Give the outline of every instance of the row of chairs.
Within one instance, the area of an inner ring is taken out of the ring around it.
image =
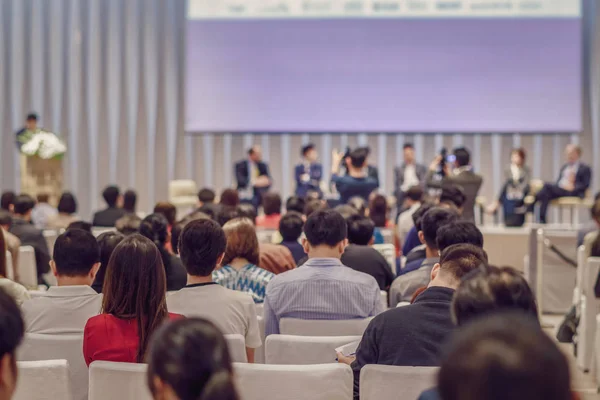
[[[349,366],[340,364],[292,365],[269,365],[234,363],[235,382],[242,400],[294,400],[298,399],[325,400],[349,400],[353,398],[353,373]],[[423,391],[435,385],[437,368],[423,367],[402,367],[375,365],[367,365],[360,372],[360,397],[364,400],[413,400]],[[151,400],[152,397],[147,387],[147,365],[98,361],[91,364],[89,370],[89,400],[110,399],[118,400],[123,399]],[[69,364],[65,359],[40,361],[18,362],[19,379],[15,395],[15,400],[39,400],[51,398],[69,400],[74,400],[69,383]]]

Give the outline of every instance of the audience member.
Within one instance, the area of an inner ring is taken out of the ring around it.
[[[50,196],[45,193],[41,193],[37,195],[37,202],[32,211],[32,223],[39,229],[43,229],[47,228],[47,224],[49,219],[57,215],[57,209],[49,204],[49,200]]]
[[[31,224],[31,213],[34,206],[34,200],[29,195],[23,194],[16,197],[14,201],[14,215],[12,224],[10,228],[10,232],[19,238],[22,246],[31,246],[35,249],[36,266],[37,268],[38,282],[42,284],[42,275],[50,271],[49,265],[50,257],[48,247],[42,231]]]
[[[214,271],[212,277],[213,281],[230,289],[245,292],[251,295],[255,303],[263,303],[267,285],[275,275],[268,271],[259,267],[259,244],[254,226],[250,220],[243,218],[237,218],[226,223],[223,227],[227,241],[225,255],[222,261],[222,266]]]
[[[167,243],[170,245],[170,235],[168,228],[167,220],[163,214],[155,213],[149,215],[143,219],[139,229],[139,233],[152,241],[157,247],[160,253],[165,270],[167,287],[167,291],[174,291],[183,288],[186,284],[187,277],[186,272],[179,258],[169,252],[166,247]]]
[[[149,388],[155,400],[175,399],[228,400],[239,400],[234,382],[233,370],[226,340],[221,332],[209,321],[197,318],[179,320],[161,327],[152,338],[149,350],[147,380]]]
[[[180,236],[184,228],[189,222],[200,219],[213,219],[209,215],[202,212],[199,209],[189,214],[180,221],[174,225],[171,231],[171,243],[173,254],[178,255],[179,253],[179,247],[178,245]]]
[[[241,214],[239,209],[236,205],[236,207],[226,206],[222,206],[220,210],[216,217],[216,221],[222,226],[223,226],[229,221],[236,218],[241,218]]]
[[[30,299],[29,293],[25,287],[14,281],[9,279],[8,278],[7,270],[11,267],[7,263],[6,252],[0,251],[0,288],[10,295],[17,303],[19,305],[26,301]],[[4,233],[0,228],[0,248],[6,247]]]
[[[342,217],[346,220],[352,216],[357,215],[362,216],[355,208],[348,204],[340,204],[335,207],[334,210],[342,215]]]
[[[75,215],[77,211],[77,202],[74,195],[70,192],[63,192],[59,200],[57,209],[58,213],[50,217],[47,222],[47,229],[57,229],[55,230],[65,229],[72,223],[78,221],[80,218]]]
[[[395,279],[390,289],[390,306],[394,307],[400,302],[407,302],[411,300],[416,290],[420,288],[428,285],[432,270],[439,261],[439,249],[437,243],[437,231],[442,227],[457,222],[458,216],[455,212],[437,207],[430,209],[424,216],[421,223],[422,229],[419,233],[419,239],[425,246],[425,258],[421,260],[415,260],[412,265],[408,264],[403,270],[403,274]]]
[[[0,209],[7,210],[5,211],[13,212],[14,201],[16,197],[15,193],[11,191],[4,191],[0,197]]]
[[[286,210],[287,212],[294,211],[303,214],[306,203],[306,200],[302,197],[295,196],[291,196],[287,199],[286,204]]]
[[[71,223],[67,226],[66,231],[75,229],[82,230],[83,230],[90,233],[92,232],[92,224],[88,222],[84,221],[76,221]]]
[[[367,214],[367,201],[361,197],[355,196],[348,200],[347,204],[356,210],[358,214],[362,216],[366,216]]]
[[[397,225],[397,234],[401,243],[404,243],[409,232],[414,226],[414,222],[412,216],[421,205],[423,194],[423,189],[419,186],[413,186],[403,194],[405,210],[399,214]]]
[[[282,201],[280,195],[272,192],[267,193],[263,194],[262,199],[263,209],[264,215],[259,216],[256,220],[256,226],[261,228],[270,229],[278,229],[281,217],[281,213]]]
[[[169,319],[175,319],[181,316],[168,313],[166,303],[166,280],[165,271],[159,251],[152,241],[138,234],[134,234],[124,239],[115,249],[107,268],[103,293],[102,314],[89,319],[84,329],[83,353],[87,366],[97,360],[120,362],[140,363],[144,361],[150,337],[159,326]]]
[[[358,399],[360,371],[364,365],[372,364],[406,366],[438,366],[440,361],[440,350],[442,345],[454,330],[450,309],[453,296],[463,277],[470,272],[487,263],[487,254],[475,245],[453,245],[442,252],[440,263],[435,266],[431,273],[431,281],[427,289],[419,295],[413,304],[403,307],[393,308],[375,317],[369,324],[357,349],[355,358],[337,354],[340,362],[350,364],[354,372],[355,399]]]
[[[456,210],[459,215],[463,215],[464,207],[466,200],[466,196],[463,188],[459,185],[451,183],[447,183],[442,186],[439,202],[439,206]]]
[[[93,283],[92,288],[98,293],[102,293],[103,289],[106,272],[106,270],[113,252],[116,247],[125,237],[122,233],[116,232],[105,232],[98,236],[97,241],[99,246],[100,260],[100,266]]]
[[[370,196],[369,203],[369,217],[374,223],[376,228],[392,228],[393,224],[388,218],[389,214],[389,210],[387,201],[386,197],[380,194],[375,194],[375,193]]]
[[[340,200],[343,204],[347,203],[350,198],[354,196],[360,197],[366,201],[371,193],[378,188],[379,184],[377,179],[372,176],[368,176],[367,170],[367,159],[368,153],[361,149],[354,149],[349,156],[344,160],[344,154],[333,150],[332,159],[331,181],[336,187],[340,195]],[[348,172],[345,176],[340,176],[340,165],[343,160],[345,161]]]
[[[224,231],[216,222],[206,219],[190,221],[185,227],[180,238],[180,249],[181,258],[188,274],[188,285],[181,290],[170,295],[167,301],[169,310],[190,317],[201,317],[210,320],[225,334],[240,334],[245,337],[249,362],[254,360],[254,349],[261,346],[261,342],[254,302],[251,297],[244,293],[228,289],[212,281],[213,272],[222,262],[225,256],[227,241]]]
[[[130,235],[138,232],[142,221],[140,217],[132,213],[128,213],[116,221],[115,226],[118,232],[122,233],[124,235]]]
[[[177,211],[176,207],[172,204],[168,202],[158,202],[155,206],[153,212],[156,214],[160,214],[165,217],[168,224],[168,229],[169,233],[173,224],[175,224],[177,215]]]
[[[437,248],[441,252],[452,245],[459,244],[470,244],[478,247],[483,248],[484,244],[484,240],[482,232],[479,229],[473,222],[459,220],[449,224],[444,225],[438,228],[436,235]]]
[[[18,373],[16,352],[24,336],[24,324],[19,307],[11,296],[3,290],[0,289],[0,376],[2,376],[0,385],[1,389],[0,396],[1,400],[10,400],[13,396],[17,386],[17,381]]]
[[[93,226],[102,227],[114,227],[117,220],[127,213],[121,206],[122,199],[119,188],[115,186],[108,186],[103,191],[102,195],[107,205],[107,208],[101,211],[95,212],[92,222]]]
[[[18,265],[21,242],[19,238],[13,234],[9,232],[10,228],[12,225],[12,216],[10,212],[0,208],[0,229],[4,236],[5,246],[5,250],[11,254],[13,271],[14,276],[14,280],[18,282],[20,277],[19,276]]]
[[[378,314],[383,310],[379,286],[373,277],[344,266],[340,260],[347,243],[347,225],[342,216],[333,210],[321,210],[313,213],[305,223],[303,245],[309,259],[302,267],[276,276],[272,279],[267,288],[264,311],[267,335],[279,333],[279,319],[284,318],[323,319],[342,319],[365,318]]]
[[[53,252],[53,258],[50,264],[52,271],[58,282],[58,286],[51,286],[44,295],[25,302],[22,307],[27,333],[46,334],[83,334],[84,327],[88,319],[99,314],[102,306],[102,297],[91,287],[100,266],[100,251],[97,241],[91,233],[75,229],[61,234],[56,240]]]
[[[123,196],[123,208],[127,213],[132,214],[136,214],[137,194],[134,190],[130,189],[126,191],[125,192]]]
[[[259,267],[274,274],[279,274],[293,269],[297,266],[291,252],[287,247],[271,243],[259,243]]]
[[[314,212],[322,210],[327,209],[327,203],[324,201],[320,199],[314,199],[307,201],[303,211],[303,213],[306,218],[310,217]]]
[[[279,226],[279,232],[282,237],[281,245],[285,247],[289,250],[297,265],[306,255],[302,246],[299,241],[302,233],[304,222],[301,214],[294,211],[290,211],[281,218]]]
[[[234,189],[225,189],[221,194],[220,198],[220,202],[219,204],[224,207],[236,207],[240,204],[240,200],[238,192]]]
[[[421,253],[416,257],[414,259],[422,258],[425,253],[425,246],[419,241],[418,233],[421,229],[421,221],[425,213],[435,206],[431,203],[424,203],[414,212],[412,217],[414,225],[408,233],[402,249],[402,253],[407,256],[418,247],[420,246]]]
[[[198,206],[197,210],[207,215],[214,219],[219,210],[219,205],[215,203],[216,194],[213,189],[206,188],[202,188],[198,193]]]
[[[239,214],[240,217],[249,219],[255,225],[256,225],[257,217],[257,211],[255,207],[251,204],[249,203],[242,203],[237,207]]]

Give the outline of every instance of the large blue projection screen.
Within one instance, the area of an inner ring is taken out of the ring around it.
[[[581,15],[577,12],[551,15],[478,16],[424,17],[332,17],[296,16],[292,18],[253,16],[208,15],[189,20],[188,28],[186,132],[579,132],[582,128],[582,93]]]

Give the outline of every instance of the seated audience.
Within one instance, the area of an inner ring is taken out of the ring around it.
[[[296,268],[296,263],[291,252],[287,247],[271,243],[259,243],[259,267],[274,274],[279,274]]]
[[[470,244],[478,247],[483,248],[484,244],[484,240],[482,232],[479,229],[473,222],[459,220],[449,224],[444,225],[437,229],[436,235],[437,239],[436,238],[437,247],[440,252],[452,245],[459,244]]]
[[[286,204],[286,210],[287,212],[294,211],[303,214],[306,203],[306,201],[304,198],[296,196],[291,196],[287,199]]]
[[[384,237],[381,230],[386,228],[394,230],[394,225],[392,221],[388,219],[389,210],[385,196],[375,193],[371,193],[369,200],[368,216],[375,223],[374,238],[374,244],[381,244],[385,243]]]
[[[182,316],[168,313],[166,302],[166,280],[165,271],[159,251],[153,242],[137,233],[124,239],[115,249],[107,268],[103,293],[102,314],[89,319],[84,329],[83,354],[87,366],[97,360],[120,362],[140,363],[144,362],[150,337],[160,325],[170,319],[176,319]]]
[[[127,214],[136,214],[137,193],[134,190],[130,189],[123,194],[123,208]]]
[[[314,199],[307,201],[303,211],[305,218],[307,218],[315,212],[321,210],[327,209],[327,207],[328,207],[326,202],[320,199]]]
[[[256,226],[261,228],[270,229],[278,229],[281,217],[281,213],[282,201],[280,195],[272,192],[269,192],[262,195],[262,202],[264,215],[259,216],[256,220]]]
[[[116,221],[115,226],[118,232],[122,233],[124,235],[129,235],[138,232],[142,221],[140,217],[132,213],[128,213]]]
[[[249,203],[241,203],[237,208],[240,215],[240,217],[249,219],[255,225],[256,225],[257,217],[257,211],[255,207],[251,204]]]
[[[401,243],[404,243],[409,232],[414,226],[414,222],[412,216],[421,205],[421,201],[423,196],[423,189],[419,186],[413,186],[404,193],[404,205],[406,209],[398,215],[397,234]]]
[[[88,319],[99,314],[102,307],[102,297],[91,287],[100,266],[100,251],[97,241],[91,233],[80,230],[71,230],[60,235],[56,240],[53,252],[53,258],[50,264],[52,271],[58,282],[58,286],[51,286],[44,295],[25,302],[22,307],[27,333],[46,334],[83,334],[84,327]]]
[[[303,245],[309,259],[302,267],[276,276],[272,279],[267,288],[264,310],[266,329],[266,335],[279,333],[279,322],[281,318],[322,319],[332,319],[337,320],[363,318],[379,314],[383,309],[379,286],[373,277],[343,265],[340,259],[347,244],[347,225],[342,216],[334,210],[323,210],[312,213],[305,223]]]
[[[82,221],[76,221],[71,223],[70,223],[66,230],[72,230],[74,229],[83,230],[90,233],[92,232],[92,224],[88,222]]]
[[[213,219],[209,215],[197,210],[189,214],[180,221],[173,226],[171,233],[171,244],[174,255],[179,255],[179,247],[178,245],[180,236],[184,228],[189,222],[200,219]]]
[[[219,205],[215,203],[216,194],[215,194],[214,190],[207,188],[202,188],[198,193],[198,206],[197,211],[201,212],[207,215],[211,218],[214,219],[219,210]]]
[[[437,207],[428,211],[423,217],[421,223],[422,229],[419,233],[419,239],[425,246],[425,258],[421,260],[415,260],[412,265],[408,264],[403,270],[403,274],[395,279],[390,289],[390,306],[393,307],[400,302],[407,302],[411,300],[416,290],[420,288],[428,285],[432,270],[439,261],[439,254],[440,250],[437,244],[437,230],[446,225],[457,223],[458,216],[455,212]]]
[[[155,213],[149,215],[143,219],[138,232],[152,241],[157,247],[160,253],[165,270],[167,286],[167,291],[174,291],[183,288],[186,284],[187,277],[186,272],[179,258],[169,252],[166,247],[167,243],[170,245],[170,235],[168,228],[167,219],[161,214]]]
[[[48,220],[52,217],[57,215],[57,209],[49,204],[49,195],[45,193],[41,193],[37,195],[37,202],[32,211],[32,222],[36,228],[41,229],[46,229],[47,227]]]
[[[65,229],[72,223],[81,219],[76,216],[77,208],[77,202],[74,195],[70,192],[64,192],[60,197],[57,209],[58,213],[50,217],[47,222],[47,229],[57,229],[55,230]]]
[[[348,227],[348,239],[349,243],[341,257],[342,264],[356,270],[373,276],[376,280],[381,290],[387,290],[394,279],[394,277],[389,264],[383,256],[376,250],[370,246],[373,242],[373,235],[375,227],[373,221],[367,217],[355,215],[350,217],[346,220]]]
[[[220,208],[219,212],[216,217],[216,221],[222,226],[223,226],[229,221],[236,218],[241,218],[242,216],[238,206],[233,207],[229,206],[224,206]]]
[[[12,224],[10,228],[10,232],[19,238],[22,246],[32,246],[35,251],[36,264],[39,283],[42,283],[42,275],[49,272],[49,266],[50,256],[46,241],[42,231],[31,224],[31,213],[34,206],[34,200],[29,195],[23,194],[16,197],[14,203],[14,215]]]
[[[7,269],[11,267],[7,263],[6,252],[0,251],[0,287],[4,292],[9,294],[19,306],[24,302],[30,299],[29,293],[25,287],[14,281],[7,278]],[[4,234],[0,228],[0,249],[6,246]]]
[[[188,285],[179,291],[172,294],[168,297],[167,304],[170,311],[178,313],[188,317],[201,317],[210,320],[225,334],[241,334],[245,338],[248,356],[250,363],[254,358],[254,349],[261,346],[261,342],[254,302],[251,297],[244,293],[228,289],[212,281],[212,273],[222,262],[225,256],[227,241],[224,231],[217,223],[208,219],[200,219],[189,222],[184,228],[180,238],[180,249],[181,258],[188,274]]]
[[[364,215],[360,214],[356,209],[349,204],[340,204],[335,207],[334,210],[342,215],[342,217],[346,220],[352,216],[358,215],[364,217]]]
[[[152,339],[149,350],[147,380],[149,388],[155,400],[178,399],[185,400],[189,399],[214,400],[239,400],[234,381],[232,364],[228,349],[227,343],[223,335],[211,322],[197,318],[178,320],[166,325],[158,330]]]
[[[16,197],[15,193],[11,191],[4,191],[0,197],[0,209],[11,212],[13,212],[14,201]]]
[[[226,223],[223,227],[226,237],[227,243],[225,255],[222,261],[222,266],[214,271],[212,277],[214,282],[233,290],[245,292],[251,295],[255,303],[263,303],[267,285],[275,275],[268,271],[259,267],[259,246],[255,228],[251,221],[245,218],[236,218]]]
[[[21,245],[20,239],[9,231],[12,224],[12,216],[10,212],[0,208],[0,229],[4,235],[5,249],[7,251],[11,254],[12,260],[12,264],[14,276],[14,280],[18,282],[19,280],[19,272],[17,267],[19,258],[19,249]]]
[[[463,277],[483,264],[487,264],[487,254],[481,249],[472,245],[453,245],[442,252],[440,263],[435,266],[431,273],[431,281],[427,289],[419,295],[413,304],[403,307],[393,308],[375,317],[369,324],[356,351],[356,359],[338,354],[340,362],[350,364],[354,372],[355,399],[358,399],[360,370],[367,364],[373,364],[403,366],[439,366],[441,346],[454,330],[450,309],[453,296]]]
[[[221,194],[219,204],[223,207],[236,207],[240,204],[240,200],[239,195],[237,190],[233,189],[225,189]]]
[[[350,198],[354,196],[360,197],[366,201],[371,193],[377,189],[379,185],[378,181],[375,177],[367,175],[367,159],[368,153],[362,149],[354,149],[346,159],[344,159],[344,154],[333,150],[332,158],[331,181],[335,186],[340,195],[340,200],[342,204],[347,203]],[[341,161],[344,161],[347,168],[347,173],[344,177],[340,175]]]
[[[367,214],[367,204],[366,200],[360,197],[355,196],[351,198],[350,198],[346,204],[347,204],[356,210],[358,214],[362,216],[366,216]]]
[[[466,201],[466,197],[465,192],[461,186],[456,184],[451,183],[447,183],[442,186],[439,201],[439,207],[454,209],[458,214],[462,216],[464,209],[464,205]]]
[[[118,232],[105,232],[98,236],[97,241],[99,247],[100,259],[100,266],[93,283],[92,288],[98,293],[102,293],[107,267],[113,252],[116,247],[125,237],[124,235]]]
[[[299,241],[302,233],[304,222],[302,218],[302,215],[294,211],[288,211],[281,219],[279,225],[279,232],[282,238],[281,245],[287,248],[293,256],[296,266],[306,255],[303,247]]]
[[[0,373],[2,377],[1,390],[1,396],[2,400],[9,400],[13,398],[17,384],[18,373],[17,364],[17,349],[21,343],[24,336],[24,323],[18,306],[8,293],[0,288],[0,330],[2,333],[2,340],[0,348]]]
[[[168,225],[168,231],[170,232],[172,225],[176,223],[177,211],[176,207],[172,204],[168,202],[158,202],[155,206],[153,212],[156,214],[162,214],[166,218]]]
[[[425,213],[435,206],[431,203],[423,203],[412,216],[414,225],[409,232],[403,245],[402,252],[407,258],[413,250],[417,250],[417,247],[420,247],[420,253],[412,259],[407,259],[407,263],[415,259],[423,258],[425,251],[425,246],[419,241],[418,233],[421,229],[421,221]],[[400,271],[397,273],[400,274]]]
[[[109,186],[103,190],[102,195],[107,205],[107,208],[94,214],[92,225],[99,227],[114,227],[117,220],[127,213],[123,208],[121,208],[122,199],[119,188],[115,186]]]

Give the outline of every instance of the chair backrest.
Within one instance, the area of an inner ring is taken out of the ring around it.
[[[100,361],[94,361],[89,368],[89,400],[120,399],[152,400],[152,396],[146,384],[147,364],[123,363]]]
[[[574,292],[573,304],[579,303],[583,288],[581,287],[584,285],[583,281],[583,277],[585,268],[586,258],[586,250],[584,245],[578,247],[577,252],[577,267],[576,282],[576,286]]]
[[[392,244],[387,243],[383,244],[378,244],[371,246],[376,250],[385,258],[388,263],[393,274],[396,275],[396,247]]]
[[[83,335],[55,335],[26,333],[23,341],[17,352],[17,359],[20,361],[33,361],[63,359],[67,360],[69,365],[69,373],[72,396],[74,400],[82,400],[87,398],[88,386],[88,374],[82,351],[83,345]]]
[[[196,183],[192,180],[174,180],[169,182],[169,197],[170,201],[179,197],[197,196],[198,191]]]
[[[22,361],[17,363],[19,373],[16,390],[14,395],[13,400],[30,400],[57,399],[72,400],[69,383],[69,366],[67,360],[61,359],[59,360],[29,361]]]
[[[265,345],[266,341],[265,336],[265,323],[263,315],[257,315],[260,336],[262,345],[255,349],[254,362],[256,363],[265,364]]]
[[[19,277],[20,283],[29,288],[37,288],[38,286],[37,269],[36,264],[35,251],[32,246],[21,246],[19,249],[19,256],[18,265]]]
[[[14,265],[12,257],[12,254],[8,251],[6,251],[6,272],[7,276],[6,277],[11,280],[14,280]]]
[[[234,368],[235,377],[241,400],[299,400],[303,399],[318,400],[351,400],[353,395],[353,374],[351,368],[346,364],[292,365],[270,365],[235,363]]]
[[[380,231],[383,237],[385,245],[386,244],[394,244],[394,232],[390,229],[380,229]]]
[[[46,241],[49,252],[49,254],[53,254],[53,251],[55,243],[59,235],[58,231],[56,230],[43,230],[43,235]]]
[[[256,312],[257,316],[264,316],[264,303],[259,303],[261,304],[255,303]]]
[[[282,318],[279,325],[281,334],[291,335],[312,336],[339,336],[358,335],[362,336],[372,317],[371,318],[346,320],[307,320],[291,318]]]
[[[245,343],[245,338],[240,334],[228,334],[224,336],[227,342],[230,357],[232,362],[248,362]]]
[[[381,301],[384,308],[385,309],[389,308],[388,292],[387,294],[387,292],[382,290],[381,292],[380,290],[381,297]]]
[[[265,350],[266,356],[266,364],[295,364],[300,365],[317,364],[336,363],[336,354],[335,349],[341,346],[361,340],[361,336],[306,336],[284,335],[273,334],[268,336],[266,340]]]
[[[360,400],[396,400],[400,398],[405,399],[417,399],[422,392],[435,386],[438,367],[407,367],[380,365],[366,365],[361,369],[360,378]]]
[[[593,350],[596,333],[596,323],[595,318],[600,309],[600,300],[596,298],[595,291],[595,286],[597,278],[600,272],[600,258],[596,257],[591,257],[586,259],[580,297],[579,318],[579,324],[577,328],[577,365],[584,371],[591,370],[593,362]]]

